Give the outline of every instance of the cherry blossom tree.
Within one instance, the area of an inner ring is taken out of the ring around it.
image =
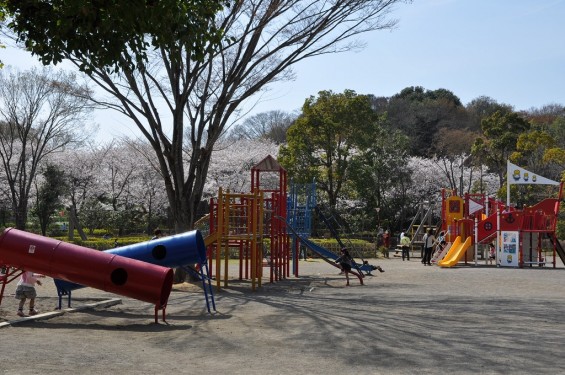
[[[61,153],[51,156],[49,161],[58,165],[65,171],[65,177],[68,188],[68,195],[62,199],[65,205],[69,219],[69,229],[68,234],[70,239],[74,239],[74,230],[77,230],[82,240],[86,240],[87,237],[83,230],[83,225],[80,220],[83,209],[91,206],[104,191],[104,182],[99,167],[101,163],[100,155],[97,151],[96,146],[89,145],[84,147],[75,149],[68,149]],[[90,217],[89,222],[93,225],[99,219]]]
[[[111,155],[113,155],[131,168],[131,173],[127,180],[127,201],[124,201],[124,207],[129,207],[136,212],[138,216],[138,220],[145,228],[146,233],[149,234],[158,226],[162,225],[166,221],[169,209],[164,182],[159,169],[154,160],[151,147],[147,142],[139,141],[123,140],[122,142],[115,144],[114,149]]]
[[[220,141],[216,145],[216,150],[213,154],[208,174],[204,195],[206,197],[212,197],[216,196],[220,187],[223,189],[238,193],[251,191],[251,168],[267,156],[270,155],[276,158],[278,153],[278,147],[274,142],[263,139],[242,139],[237,141],[229,140]]]
[[[65,200],[70,218],[70,227],[81,232],[83,225],[87,226],[92,234],[93,229],[105,228],[111,231],[117,230],[119,236],[126,230],[143,230],[149,233],[165,218],[168,206],[162,178],[156,169],[140,150],[149,148],[148,144],[134,143],[127,141],[117,141],[102,145],[92,145],[79,149],[69,150],[55,159],[66,171],[65,178],[69,185],[69,193]],[[83,231],[80,237],[86,236]],[[71,229],[68,234],[72,236]]]

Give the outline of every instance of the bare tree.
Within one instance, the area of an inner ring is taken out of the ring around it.
[[[251,140],[258,139],[270,140],[278,144],[286,143],[286,132],[298,115],[296,115],[278,110],[271,111],[259,113],[246,119],[241,125],[236,125],[230,133],[230,137],[238,139],[247,139]]]
[[[242,104],[274,82],[293,79],[292,66],[306,58],[362,48],[364,44],[354,38],[361,34],[375,30],[392,29],[397,22],[388,18],[395,5],[407,1],[399,0],[385,0],[363,1],[339,0],[329,2],[321,0],[252,0],[236,2],[217,17],[217,25],[228,36],[218,49],[211,46],[203,59],[192,59],[190,44],[158,46],[147,62],[139,61],[135,70],[127,67],[120,70],[92,66],[91,60],[69,55],[70,60],[89,73],[91,78],[110,96],[96,100],[99,104],[116,110],[131,118],[151,145],[163,177],[172,214],[177,231],[184,231],[192,227],[198,205],[201,199],[214,145],[231,123],[237,120]],[[131,56],[124,56],[125,60],[132,61]]]
[[[82,136],[80,132],[83,119],[88,110],[87,91],[85,87],[76,87],[74,75],[62,72],[54,72],[49,69],[33,69],[26,72],[16,72],[2,71],[0,75],[0,157],[6,178],[8,191],[15,217],[15,224],[18,229],[25,229],[28,212],[28,202],[32,185],[38,171],[38,167],[44,158],[80,140]]]

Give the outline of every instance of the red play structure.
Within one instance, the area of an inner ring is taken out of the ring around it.
[[[563,183],[560,183],[558,196],[554,198],[547,198],[536,204],[520,209],[510,207],[507,203],[477,194],[466,194],[462,197],[451,191],[442,191],[442,224],[441,229],[446,235],[446,241],[452,245],[437,264],[442,267],[452,267],[462,260],[466,263],[471,260],[477,261],[479,245],[494,243],[497,249],[496,265],[501,266],[530,267],[534,265],[543,266],[550,264],[555,268],[557,255],[565,264],[565,253],[556,236],[556,230],[557,222],[563,190]],[[552,261],[548,263],[543,255],[548,248],[552,255]]]

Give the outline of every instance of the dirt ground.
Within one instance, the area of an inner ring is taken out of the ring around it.
[[[300,261],[300,278],[292,278],[273,284],[265,283],[259,291],[252,292],[248,282],[233,281],[229,288],[215,294],[216,314],[207,313],[203,292],[196,286],[187,283],[174,287],[167,310],[167,323],[154,324],[152,305],[89,288],[73,292],[73,307],[79,307],[115,298],[121,299],[121,304],[105,307],[87,308],[40,320],[16,321],[15,282],[8,284],[0,308],[0,322],[12,322],[0,329],[0,374],[140,374],[163,373],[286,374],[565,374],[565,360],[562,354],[565,346],[565,269],[561,263],[557,269],[544,268],[508,269],[491,266],[460,266],[452,269],[424,266],[414,257],[410,262],[393,258],[370,262],[382,265],[386,272],[366,277],[364,286],[353,280],[349,288],[336,269],[321,261]],[[38,289],[37,307],[43,312],[53,311],[57,304],[56,290],[50,279]]]

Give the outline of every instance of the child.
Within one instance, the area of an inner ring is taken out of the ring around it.
[[[445,242],[445,232],[443,231],[441,231],[438,236],[435,242],[435,249],[432,254],[432,255],[437,252],[442,250],[441,249],[443,248]]]
[[[32,316],[40,313],[34,308],[36,295],[35,284],[42,285],[41,281],[37,279],[45,277],[44,275],[34,273],[28,271],[24,271],[21,276],[18,282],[15,294],[15,298],[20,300],[17,315],[24,318],[23,308],[27,297],[30,299],[29,306],[29,315]]]
[[[349,286],[349,273],[351,272],[353,259],[346,248],[342,248],[341,251],[341,256],[336,259],[335,262],[340,264],[342,270],[345,274],[347,282],[346,285]]]
[[[158,239],[163,237],[163,234],[161,230],[160,229],[156,229],[154,232],[154,236],[150,239],[153,240]]]
[[[496,258],[495,249],[495,245],[492,243],[490,243],[489,246],[489,254],[488,261],[489,259],[489,264],[492,264],[493,260],[497,259]]]

